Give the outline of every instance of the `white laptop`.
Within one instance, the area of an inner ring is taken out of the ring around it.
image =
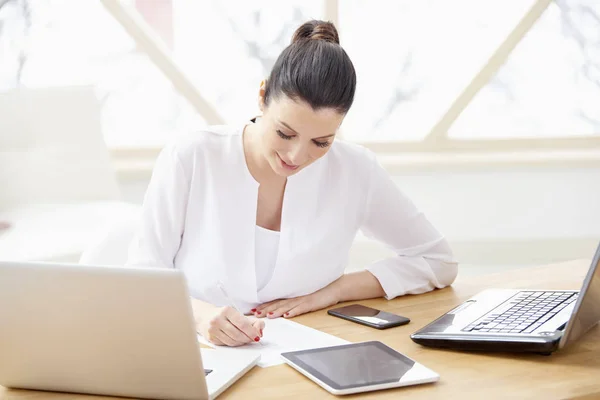
[[[165,269],[120,268],[41,263],[0,262],[0,374],[0,384],[5,387],[154,399],[192,400],[214,398],[256,365],[259,355],[215,355],[215,350],[199,350],[194,320],[184,277],[180,271]]]

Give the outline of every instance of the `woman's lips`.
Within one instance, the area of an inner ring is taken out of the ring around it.
[[[279,154],[278,155],[278,156],[283,168],[290,170],[296,170],[299,166],[291,164],[289,164],[283,160]]]

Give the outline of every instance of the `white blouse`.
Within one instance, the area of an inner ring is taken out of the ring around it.
[[[367,236],[380,241],[397,253],[393,257],[375,262],[365,267],[380,281],[388,299],[401,295],[420,293],[450,285],[456,277],[457,267],[447,241],[400,190],[377,161],[375,155],[363,147],[336,139],[326,155],[288,179],[284,195],[277,254],[272,272],[257,276],[256,257],[256,215],[259,184],[253,178],[246,165],[242,137],[243,127],[220,126],[188,135],[165,147],[158,158],[145,197],[138,229],[129,249],[128,265],[174,268],[184,271],[192,297],[221,306],[230,305],[217,284],[222,284],[232,301],[245,312],[265,302],[309,294],[324,287],[344,274],[350,247],[359,228]]]
[[[279,233],[256,225],[255,242],[255,257],[256,279],[256,283],[258,291],[263,289],[271,278],[275,268],[279,244]]]

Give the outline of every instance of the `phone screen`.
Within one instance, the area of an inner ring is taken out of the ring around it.
[[[356,304],[332,310],[339,314],[358,319],[365,322],[378,325],[382,325],[399,322],[409,322],[408,318],[383,311],[368,307]]]

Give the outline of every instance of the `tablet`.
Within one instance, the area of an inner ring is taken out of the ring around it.
[[[288,352],[281,354],[285,362],[328,391],[333,394],[340,395],[385,389],[432,382],[439,380],[439,375],[435,372],[378,341],[369,341],[322,348]]]

